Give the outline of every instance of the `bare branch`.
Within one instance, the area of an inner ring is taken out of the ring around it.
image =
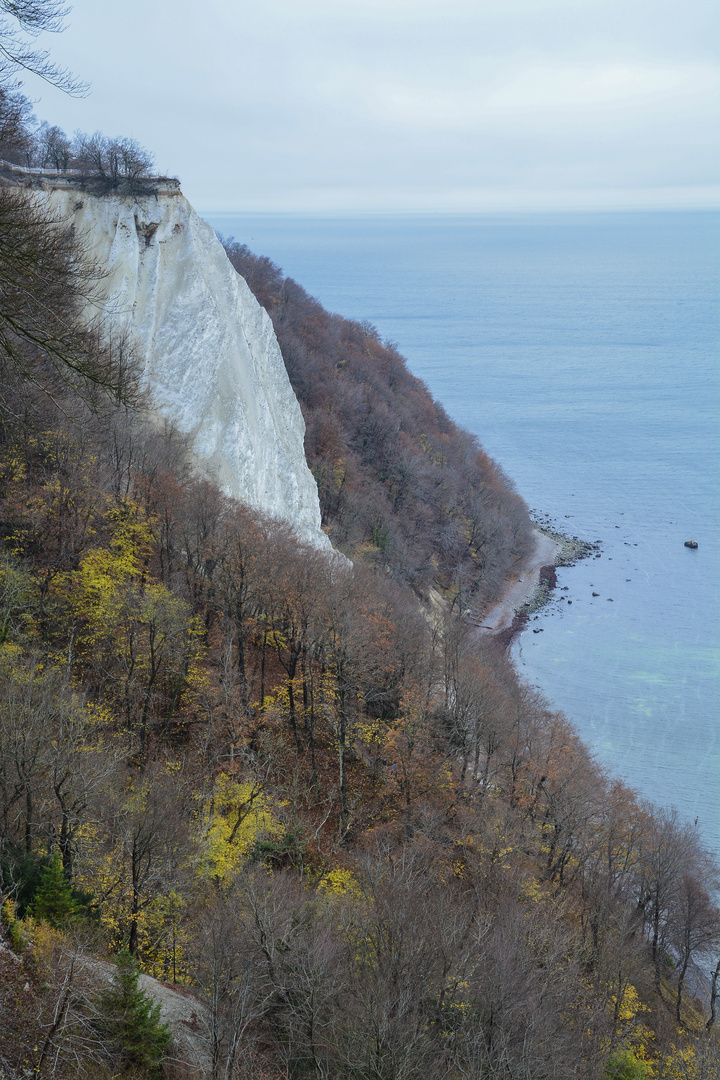
[[[31,40],[42,33],[60,33],[64,28],[64,21],[70,9],[62,0],[0,0],[0,10],[17,21],[17,26],[5,19],[0,21],[0,81],[21,69],[32,73],[71,96],[84,97],[89,91],[88,85],[77,79],[66,69],[52,62],[48,50],[35,48]]]

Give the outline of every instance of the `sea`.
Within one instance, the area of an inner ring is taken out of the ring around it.
[[[512,652],[521,676],[571,719],[601,764],[654,803],[676,807],[720,856],[720,215],[709,211],[440,216],[381,216],[203,215],[215,229],[275,261],[329,310],[374,324],[383,339],[393,342],[454,420],[475,434],[538,516],[565,532],[601,545],[599,554],[560,571],[554,599],[515,641]]]

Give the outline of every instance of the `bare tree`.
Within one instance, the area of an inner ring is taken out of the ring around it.
[[[718,981],[720,977],[720,960],[718,960],[711,974],[710,1001],[710,1015],[707,1022],[706,1027],[709,1032],[714,1024],[716,1016],[717,989]]]
[[[656,986],[659,990],[662,970],[667,957],[671,924],[671,916],[677,902],[678,887],[682,881],[688,852],[697,848],[697,838],[688,827],[683,826],[676,811],[657,810],[647,807],[645,827],[640,844],[640,873],[638,906],[643,914],[646,931],[650,939]]]
[[[679,959],[675,1009],[678,1023],[683,1022],[681,1013],[684,987],[690,963],[704,954],[711,954],[720,942],[720,912],[710,896],[720,885],[717,874],[710,859],[703,859],[699,864],[685,871],[679,884],[673,917],[674,928],[673,941],[674,949]]]
[[[71,143],[64,131],[56,126],[51,126],[47,122],[43,122],[37,132],[35,138],[36,155],[39,165],[44,168],[53,167],[59,172],[67,170],[71,156]]]
[[[102,193],[117,191],[123,194],[138,195],[150,190],[147,181],[153,166],[152,156],[135,140],[128,138],[108,138],[98,131],[91,135],[76,134],[72,147],[72,154],[75,166],[80,170],[90,187]]]
[[[12,163],[27,165],[31,164],[34,150],[34,142],[31,130],[33,120],[31,103],[24,95],[3,85],[0,71],[0,157]]]
[[[0,413],[16,415],[29,385],[58,402],[68,389],[91,403],[98,388],[120,401],[133,402],[136,395],[135,370],[124,343],[108,341],[98,326],[88,325],[84,312],[88,301],[94,298],[98,271],[84,260],[83,253],[68,226],[55,218],[23,190],[0,186],[0,279],[3,285],[0,301]]]
[[[202,923],[199,933],[193,942],[195,952],[194,965],[195,976],[208,1009],[204,1019],[204,1038],[207,1042],[213,1080],[230,1080],[234,1076],[239,1053],[246,1059],[253,1050],[252,1030],[264,1016],[272,1000],[274,990],[260,955],[252,949],[243,931],[243,921],[238,916],[236,896],[219,893]]]

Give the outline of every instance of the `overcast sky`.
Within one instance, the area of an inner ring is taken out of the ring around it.
[[[36,114],[67,129],[132,135],[152,151],[160,169],[181,178],[185,192],[200,211],[466,211],[524,207],[693,206],[719,205],[720,6],[716,0],[202,0],[76,0],[63,35],[46,39],[54,57],[92,85],[85,100],[72,100],[28,77],[23,89],[37,100]]]

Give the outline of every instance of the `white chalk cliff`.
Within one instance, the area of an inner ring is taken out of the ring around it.
[[[304,455],[304,420],[290,384],[269,315],[257,302],[243,278],[233,269],[212,229],[202,221],[176,186],[169,184],[150,197],[89,194],[82,190],[48,186],[40,197],[48,199],[57,215],[73,222],[91,260],[106,272],[101,284],[104,315],[115,330],[127,331],[144,365],[144,377],[155,411],[192,437],[192,449],[198,468],[216,481],[225,492],[265,514],[288,522],[302,539],[329,550],[329,541],[321,529],[317,488]]]

